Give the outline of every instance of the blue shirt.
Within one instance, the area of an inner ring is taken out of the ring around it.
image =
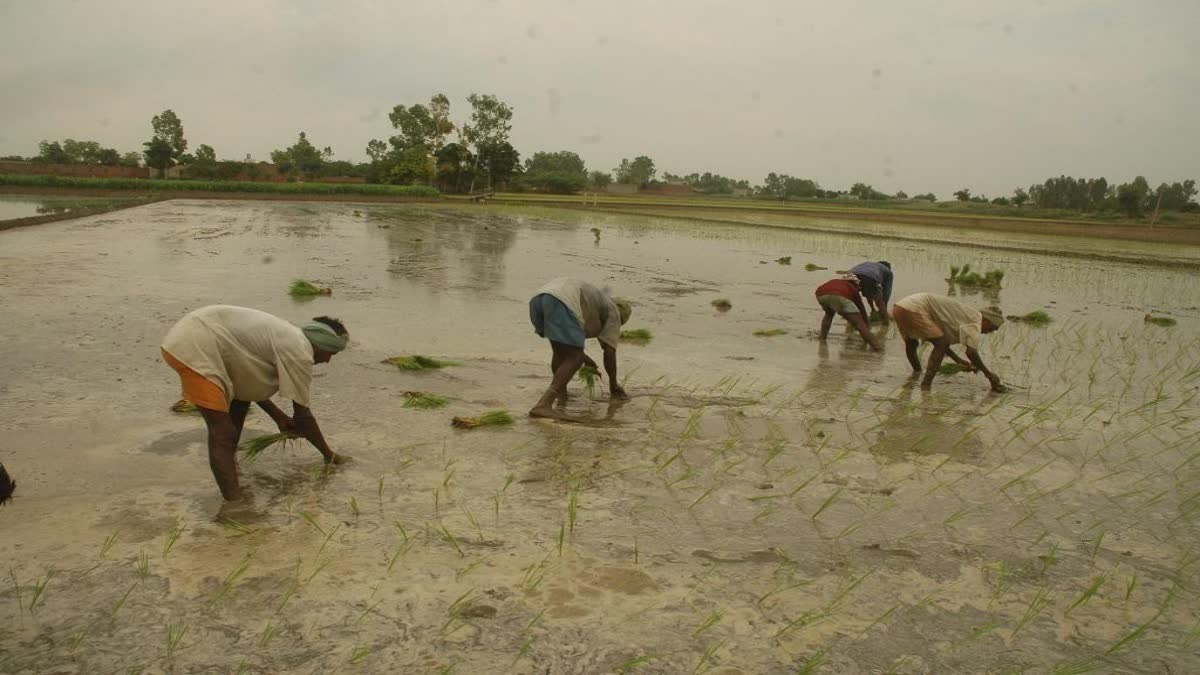
[[[874,281],[882,290],[884,303],[889,302],[892,289],[894,275],[892,270],[883,264],[876,262],[863,262],[851,268],[849,271],[859,277]]]

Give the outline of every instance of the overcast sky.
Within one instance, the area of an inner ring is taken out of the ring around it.
[[[267,157],[270,150],[292,144],[300,129],[341,159],[364,160],[366,141],[391,135],[387,114],[394,105],[426,102],[437,91],[448,94],[456,122],[468,116],[467,93],[492,93],[514,107],[512,142],[524,158],[539,150],[575,150],[591,169],[611,170],[624,157],[651,155],[661,173],[714,172],[759,183],[769,170],[814,179],[829,189],[865,181],[884,191],[933,192],[944,198],[961,186],[995,196],[1060,173],[1124,181],[1141,172],[1153,183],[1200,177],[1200,8],[1198,0],[808,1],[667,2],[469,1],[133,1],[0,0],[0,154],[32,155],[40,139],[93,139],[122,150],[141,150],[153,115],[168,107],[181,116],[191,148],[207,142],[221,158]]]

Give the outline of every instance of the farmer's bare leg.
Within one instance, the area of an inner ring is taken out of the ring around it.
[[[555,347],[556,343],[551,342],[552,349],[551,370],[552,376],[557,373],[558,369],[562,363],[564,357],[562,349]],[[564,403],[568,395],[565,386],[557,395],[557,399],[560,403]]]
[[[824,315],[822,320],[819,339],[822,341],[826,340],[836,313],[828,308],[823,307],[824,311]]]
[[[229,414],[237,433],[237,438],[235,441],[235,445],[239,442],[244,426],[245,421],[250,407],[250,403],[245,401],[235,400],[231,402]]]
[[[937,374],[946,352],[950,345],[944,337],[939,337],[929,341],[933,347],[928,360],[924,377],[921,384],[922,388],[930,388],[934,378]]]
[[[851,325],[855,327],[864,340],[870,345],[873,350],[878,351],[882,348],[878,341],[870,331],[865,319],[861,313],[851,313],[842,315]]]
[[[567,385],[582,365],[584,361],[584,350],[580,348],[551,341],[551,344],[559,360],[553,376],[552,383],[529,414],[534,417],[558,417],[550,406],[560,392],[565,391]]]
[[[208,429],[208,444],[210,467],[223,497],[227,500],[237,500],[241,495],[238,479],[236,456],[236,449],[239,433],[229,412],[199,408]]]

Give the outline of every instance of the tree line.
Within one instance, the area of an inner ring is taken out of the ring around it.
[[[520,154],[509,142],[514,109],[492,94],[469,94],[469,112],[458,122],[454,121],[448,96],[438,93],[427,102],[395,106],[388,116],[392,134],[366,143],[367,163],[336,160],[331,146],[317,147],[302,130],[295,144],[270,152],[271,163],[288,181],[334,176],[358,177],[372,183],[433,186],[448,194],[498,189],[569,194],[589,189],[602,190],[614,182],[644,188],[677,183],[705,195],[742,195],[777,200],[938,201],[933,192],[910,196],[903,191],[888,195],[861,181],[844,190],[823,189],[816,180],[770,171],[759,185],[709,172],[680,175],[664,172],[660,181],[654,160],[644,154],[623,160],[610,172],[588,169],[580,155],[569,150],[535,152],[522,162]],[[964,188],[953,193],[957,201],[1093,213],[1109,211],[1135,217],[1162,211],[1197,211],[1196,182],[1192,179],[1151,187],[1143,176],[1122,184],[1109,183],[1105,178],[1088,179],[1061,176],[991,199]],[[214,148],[203,143],[190,153],[181,118],[169,109],[151,118],[151,135],[140,152],[123,153],[90,140],[41,141],[38,155],[27,159],[47,163],[146,166],[161,174],[173,166],[186,165],[188,177],[211,179],[255,178],[259,168],[248,160],[218,160]],[[26,159],[12,155],[3,159]]]

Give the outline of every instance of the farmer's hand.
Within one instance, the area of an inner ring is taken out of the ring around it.
[[[283,415],[274,420],[278,427],[280,433],[295,433],[295,426],[291,418],[285,415]]]
[[[614,383],[610,389],[610,394],[611,398],[621,400],[627,400],[630,398],[621,385]]]
[[[584,365],[593,369],[597,371],[597,376],[602,377],[599,367],[593,359],[586,354],[583,354]]]

